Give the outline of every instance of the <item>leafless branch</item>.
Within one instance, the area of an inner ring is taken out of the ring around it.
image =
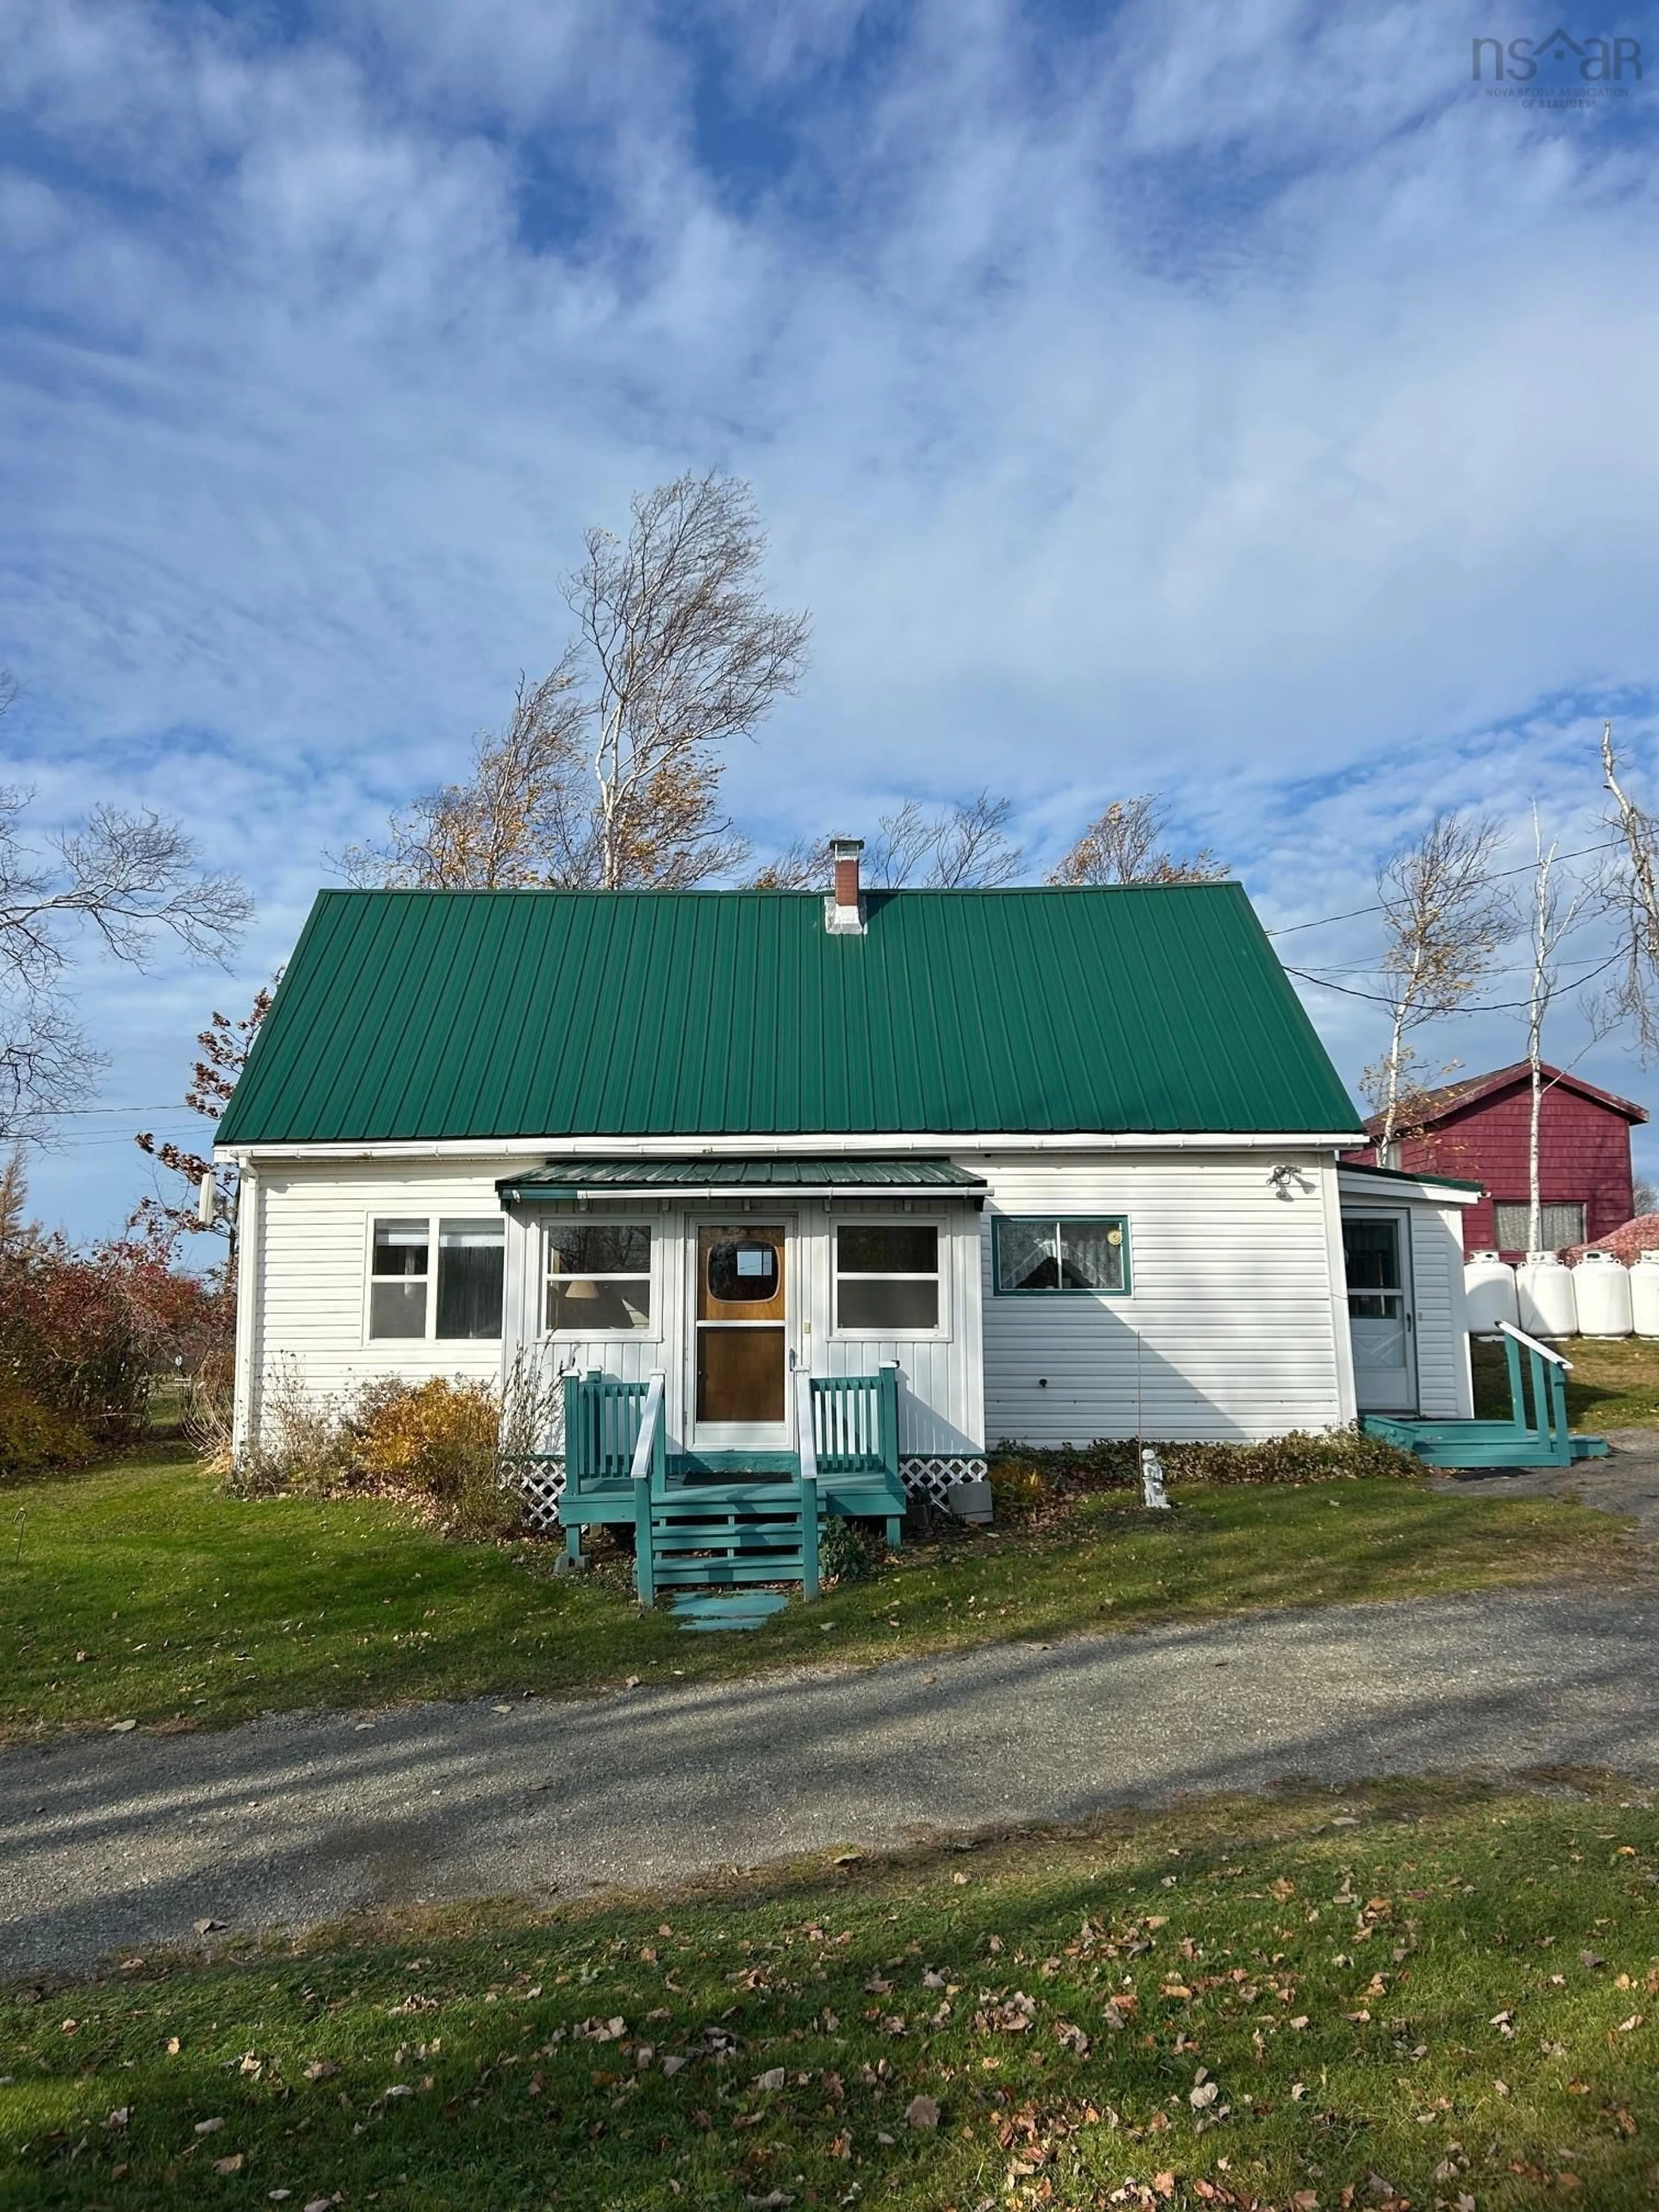
[[[1416,842],[1388,860],[1376,879],[1387,945],[1380,968],[1390,1015],[1389,1042],[1382,1058],[1361,1078],[1383,1121],[1377,1140],[1382,1156],[1401,1138],[1424,1090],[1422,1062],[1409,1037],[1423,1023],[1453,1013],[1465,1001],[1514,927],[1514,913],[1496,884],[1496,863],[1504,833],[1491,818],[1442,812],[1436,816]]]
[[[1644,1062],[1659,1052],[1659,823],[1629,794],[1620,777],[1611,721],[1604,723],[1601,750],[1605,787],[1612,802],[1606,817],[1622,842],[1620,854],[1600,883],[1602,902],[1615,923],[1620,961],[1620,977],[1610,995],[1612,1010],[1630,1024]]]
[[[82,825],[31,844],[23,821],[33,794],[21,787],[0,787],[0,1142],[44,1135],[52,1119],[82,1097],[101,1063],[70,1017],[63,991],[78,935],[88,934],[109,956],[131,967],[146,967],[158,942],[168,939],[197,958],[224,960],[252,910],[246,889],[233,876],[201,868],[194,843],[178,824],[151,811],[127,811],[100,803]],[[0,674],[0,714],[17,696],[15,682]]]
[[[865,860],[871,884],[895,889],[918,883],[929,888],[995,888],[1011,882],[1019,873],[1024,853],[1007,836],[1012,803],[983,790],[975,798],[930,814],[915,799],[906,800],[896,812],[878,818],[878,835],[872,841]]]

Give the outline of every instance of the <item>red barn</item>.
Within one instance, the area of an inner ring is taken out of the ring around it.
[[[1480,1182],[1484,1197],[1462,1212],[1465,1252],[1495,1248],[1510,1260],[1522,1255],[1528,1239],[1530,1072],[1525,1061],[1438,1089],[1413,1104],[1412,1126],[1419,1133],[1395,1142],[1383,1163],[1375,1144],[1347,1156],[1357,1161]],[[1558,1250],[1605,1236],[1629,1219],[1633,1210],[1630,1128],[1648,1120],[1646,1109],[1547,1064],[1540,1124],[1541,1247]],[[1380,1130],[1382,1116],[1370,1117],[1367,1129]]]

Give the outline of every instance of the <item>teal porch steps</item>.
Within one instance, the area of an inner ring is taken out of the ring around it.
[[[799,1486],[756,1484],[745,1494],[735,1485],[691,1486],[650,1501],[651,1576],[655,1590],[803,1581],[808,1565]]]
[[[1509,1419],[1429,1419],[1370,1413],[1361,1417],[1361,1429],[1410,1453],[1425,1464],[1453,1471],[1521,1470],[1568,1467],[1578,1462],[1606,1456],[1610,1447],[1601,1437],[1571,1435],[1568,1421],[1565,1379],[1572,1363],[1510,1323],[1502,1322],[1497,1335],[1505,1352],[1510,1409]],[[1528,1356],[1524,1377],[1521,1354]]]
[[[1364,1431],[1396,1445],[1429,1465],[1450,1470],[1522,1470],[1561,1466],[1607,1455],[1609,1447],[1602,1437],[1568,1436],[1565,1448],[1547,1432],[1541,1434],[1518,1423],[1497,1420],[1426,1420],[1369,1414],[1361,1419]]]

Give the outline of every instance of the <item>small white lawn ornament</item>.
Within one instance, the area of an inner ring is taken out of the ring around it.
[[[1164,1470],[1155,1446],[1142,1446],[1140,1455],[1144,1504],[1148,1510],[1171,1510],[1171,1503],[1165,1492]]]

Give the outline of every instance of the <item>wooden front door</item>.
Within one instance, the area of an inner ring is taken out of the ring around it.
[[[782,1225],[746,1224],[701,1226],[698,1232],[695,1358],[696,1421],[699,1429],[781,1427],[787,1417],[786,1235]]]

